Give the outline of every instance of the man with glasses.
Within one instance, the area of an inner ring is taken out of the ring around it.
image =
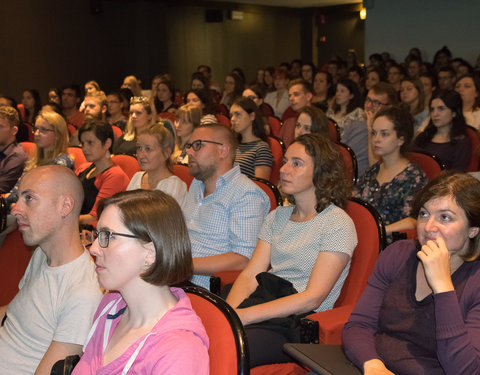
[[[189,172],[194,178],[187,195],[184,213],[191,240],[194,270],[193,283],[209,289],[209,275],[222,271],[244,269],[256,245],[258,233],[270,206],[268,196],[241,172],[239,166],[232,164],[235,158],[237,143],[235,136],[227,127],[219,124],[208,124],[195,129],[186,146],[189,160]]]
[[[32,169],[20,180],[19,199],[12,212],[16,218],[25,243],[30,246],[37,246],[24,275],[19,284],[20,290],[8,306],[0,307],[0,315],[2,323],[0,330],[0,374],[50,374],[52,366],[56,361],[69,355],[80,354],[88,334],[93,316],[101,297],[93,262],[89,254],[80,241],[78,226],[78,220],[83,198],[83,189],[76,175],[65,166],[51,165]]]
[[[22,173],[28,157],[23,147],[16,142],[16,136],[19,124],[19,120],[18,111],[12,107],[8,106],[0,106],[0,194],[8,193],[16,183]]]
[[[344,128],[341,142],[346,144],[351,147],[355,154],[357,159],[358,177],[362,176],[366,169],[371,165],[377,161],[368,145],[369,132],[375,116],[380,110],[388,108],[399,103],[396,91],[391,85],[385,82],[380,82],[369,90],[364,105],[364,110],[367,117],[367,121],[356,120],[349,122]]]

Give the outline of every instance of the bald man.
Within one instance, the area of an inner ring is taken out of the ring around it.
[[[78,219],[83,200],[83,189],[76,175],[65,166],[51,165],[30,170],[22,179],[19,188],[19,199],[12,212],[16,219],[25,243],[30,246],[37,246],[19,286],[19,292],[8,306],[0,307],[0,317],[3,317],[0,332],[0,374],[50,374],[53,363],[69,355],[80,354],[90,328],[93,316],[101,297],[93,262],[89,254],[81,244],[78,227]]]
[[[233,164],[236,155],[237,143],[235,136],[229,128],[218,124],[209,124],[195,129],[187,146],[190,174],[195,177],[188,192],[184,212],[191,241],[194,270],[193,283],[209,289],[209,276],[220,271],[243,269],[251,256],[256,245],[258,233],[270,206],[269,200],[265,193],[247,177],[241,174],[239,166]]]

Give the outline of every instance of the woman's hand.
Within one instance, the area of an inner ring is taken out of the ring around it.
[[[450,256],[445,244],[443,238],[439,237],[435,241],[429,240],[421,249],[417,254],[418,257],[422,263],[424,268],[427,281],[434,293],[441,293],[455,290],[451,279]]]
[[[239,317],[241,321],[244,326],[248,324],[247,319],[246,309],[242,309],[243,308],[239,309],[234,309],[237,314]]]
[[[371,359],[373,360],[366,361],[364,364],[364,374],[367,375],[394,375],[394,373],[388,370],[382,361],[378,359]]]

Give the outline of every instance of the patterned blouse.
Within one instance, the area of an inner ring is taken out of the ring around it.
[[[360,198],[374,206],[384,221],[386,225],[396,222],[409,216],[416,193],[428,182],[427,178],[422,170],[413,163],[409,163],[406,168],[390,181],[380,186],[377,180],[380,164],[376,163],[368,169],[358,182],[354,189],[353,196]]]

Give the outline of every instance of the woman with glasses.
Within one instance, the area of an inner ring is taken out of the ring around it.
[[[97,211],[99,202],[103,198],[109,197],[118,192],[126,190],[129,182],[129,178],[120,167],[114,164],[111,158],[111,152],[114,136],[111,125],[98,121],[85,124],[79,131],[79,138],[81,142],[83,153],[88,163],[81,165],[76,172],[82,184],[84,191],[84,199],[79,220],[80,224],[90,224],[98,219]]]
[[[73,170],[74,168],[74,163],[72,159],[68,154],[68,131],[65,119],[60,115],[54,112],[42,110],[36,118],[34,130],[36,149],[35,155],[27,161],[24,173],[39,166],[52,164],[59,165],[63,165]],[[10,206],[18,201],[18,191],[19,181],[8,194],[7,203]]]
[[[186,294],[180,289],[171,286],[191,278],[193,268],[189,237],[181,209],[174,199],[161,191],[136,190],[117,194],[103,201],[99,208],[100,217],[90,251],[96,260],[96,270],[100,285],[105,289],[113,291],[104,296],[94,316],[93,323],[82,358],[75,368],[72,374],[123,374],[127,373],[146,374],[209,374],[208,338],[200,319],[195,313]]]
[[[124,133],[115,143],[113,149],[113,154],[124,154],[132,156],[135,156],[136,150],[136,142],[138,134],[143,130],[144,130],[154,123],[156,119],[156,114],[155,109],[152,105],[148,97],[140,96],[133,96],[130,101],[130,115]]]
[[[250,99],[242,97],[234,101],[230,109],[230,114],[232,129],[237,135],[239,142],[236,152],[235,163],[239,165],[242,173],[250,177],[257,177],[269,180],[273,164],[273,156],[267,141],[263,118],[260,111],[254,102]]]
[[[246,329],[250,352],[251,367],[265,364],[292,361],[282,350],[283,342],[300,342],[298,320],[312,311],[323,311],[333,308],[349,270],[350,259],[357,242],[354,224],[343,208],[347,202],[351,187],[346,175],[342,157],[331,139],[315,134],[306,134],[295,139],[286,151],[284,162],[280,172],[282,189],[292,205],[279,207],[268,215],[261,229],[258,242],[250,261],[235,282],[226,301],[235,308]],[[262,299],[262,294],[272,297]]]
[[[147,190],[160,190],[170,195],[177,200],[178,204],[183,207],[187,191],[187,186],[182,180],[173,174],[172,169],[171,155],[174,148],[174,137],[171,131],[170,131],[161,124],[154,124],[139,134],[137,141],[137,159],[142,171],[134,174],[126,190],[144,189]]]

